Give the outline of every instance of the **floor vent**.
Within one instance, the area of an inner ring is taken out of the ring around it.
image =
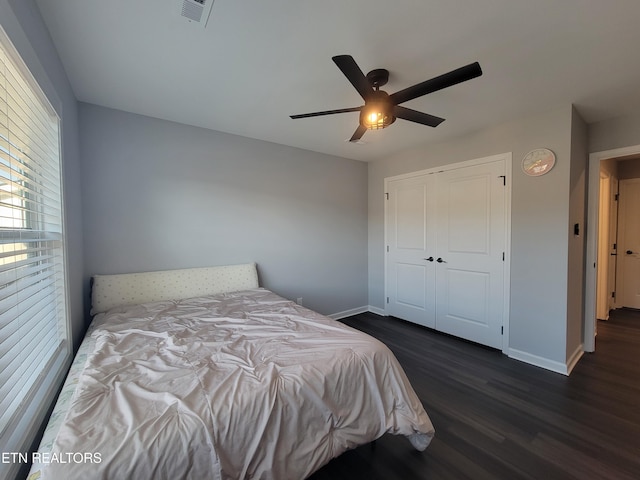
[[[182,9],[182,16],[189,20],[191,22],[195,22],[199,23],[203,26],[206,26],[214,0],[183,0]]]

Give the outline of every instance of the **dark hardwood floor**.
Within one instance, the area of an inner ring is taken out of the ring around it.
[[[596,353],[584,355],[569,377],[513,360],[499,352],[466,342],[408,323],[367,313],[348,318],[342,321],[380,339],[392,349],[405,370],[435,427],[437,434],[425,452],[416,452],[405,438],[387,434],[372,445],[366,445],[345,453],[311,476],[311,480],[368,479],[400,480],[419,479],[439,480],[484,479],[582,479],[640,479],[640,311],[622,309],[614,312],[608,322],[599,322]]]

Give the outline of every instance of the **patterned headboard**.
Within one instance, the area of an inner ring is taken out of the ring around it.
[[[94,315],[118,306],[130,305],[165,300],[176,300],[200,296],[236,291],[258,287],[258,277],[255,263],[221,266],[126,274],[104,275],[94,275],[93,280],[91,298],[91,314]]]

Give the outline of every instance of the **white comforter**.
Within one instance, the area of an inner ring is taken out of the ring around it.
[[[393,354],[377,340],[260,288],[228,294],[118,308],[96,317],[92,335],[96,340],[95,351],[89,356],[68,413],[54,443],[51,462],[42,470],[43,478],[62,479],[88,478],[131,479],[302,479],[346,450],[371,441],[388,432],[408,436],[415,448],[425,449],[434,433],[433,426]],[[76,462],[70,453],[85,453],[86,461]]]

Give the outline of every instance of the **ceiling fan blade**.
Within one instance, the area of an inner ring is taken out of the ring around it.
[[[361,125],[360,124],[352,136],[349,141],[352,142],[356,142],[361,139],[365,132],[366,132],[367,128]]]
[[[467,81],[482,75],[482,70],[478,62],[475,62],[447,73],[404,89],[390,95],[391,101],[396,105],[433,92]]]
[[[362,71],[353,58],[349,55],[340,55],[332,57],[333,61],[347,78],[362,97],[363,99],[367,100],[373,92],[373,88]]]
[[[291,115],[290,118],[294,119],[314,117],[341,113],[352,112],[360,111],[362,107],[354,107],[350,108],[340,109],[334,110],[324,111],[308,113],[305,114]]]
[[[401,106],[396,105],[394,108],[394,115],[399,118],[413,122],[433,127],[437,126],[445,120],[445,119],[414,110]]]

